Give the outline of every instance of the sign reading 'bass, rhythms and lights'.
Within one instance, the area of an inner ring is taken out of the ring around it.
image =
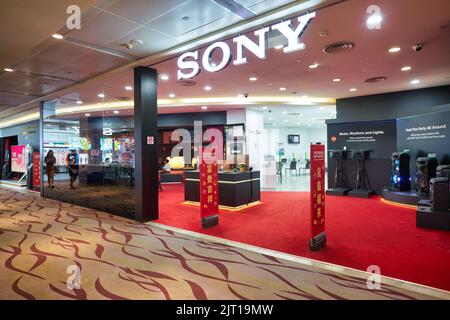
[[[247,63],[247,59],[244,54],[244,47],[258,58],[262,59],[266,59],[267,40],[266,42],[267,35],[270,30],[278,30],[287,40],[287,46],[283,47],[283,52],[288,53],[304,49],[305,45],[299,41],[299,39],[310,21],[316,16],[315,12],[298,17],[299,23],[295,29],[292,28],[291,20],[287,20],[269,27],[265,27],[253,33],[259,39],[255,42],[245,35],[241,35],[232,39],[236,49],[236,54],[232,64],[238,65]],[[226,42],[220,41],[212,44],[206,48],[201,59],[203,69],[209,72],[217,72],[227,67],[232,62],[232,54],[230,46]],[[177,74],[178,80],[189,79],[194,77],[199,74],[201,70],[199,62],[199,50],[185,53],[178,58],[177,64],[179,69]],[[222,55],[221,61],[217,63],[212,61],[212,55],[216,50],[220,50]]]

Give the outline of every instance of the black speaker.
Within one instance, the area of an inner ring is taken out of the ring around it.
[[[436,211],[443,212],[448,211],[449,207],[449,182],[448,178],[434,178],[430,180],[430,202],[432,211]]]
[[[450,179],[450,165],[439,165],[436,169],[436,177],[444,177]]]
[[[410,157],[407,152],[394,152],[391,157],[392,162],[391,179],[391,186],[393,190],[404,191],[410,191],[411,189],[410,166],[409,168]]]
[[[429,195],[429,183],[431,179],[436,177],[436,170],[438,163],[435,157],[418,157],[416,160],[416,169],[415,182],[417,191],[421,195]]]

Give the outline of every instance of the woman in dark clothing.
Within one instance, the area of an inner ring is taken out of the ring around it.
[[[49,150],[44,160],[44,162],[46,166],[46,172],[48,179],[48,184],[49,188],[54,188],[54,178],[56,171],[56,157],[55,159],[53,150]]]

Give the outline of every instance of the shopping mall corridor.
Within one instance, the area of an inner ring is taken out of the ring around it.
[[[263,254],[244,250],[224,244],[202,240],[161,228],[153,224],[145,224],[93,210],[42,198],[36,193],[20,192],[0,187],[0,299],[310,299],[421,299],[430,297],[414,292],[383,284],[380,290],[367,290],[366,279],[336,273]],[[67,287],[67,279],[80,268],[81,284],[80,289]]]

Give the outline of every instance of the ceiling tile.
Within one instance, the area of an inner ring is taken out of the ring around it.
[[[35,58],[45,61],[56,63],[64,64],[69,63],[86,54],[92,50],[85,48],[63,41],[57,41],[46,48],[39,53]]]
[[[15,106],[25,103],[34,99],[36,97],[32,96],[28,96],[23,94],[17,93],[12,93],[8,92],[0,91],[0,105]]]
[[[65,78],[70,79],[76,81],[80,81],[96,74],[96,70],[84,67],[81,67],[77,64],[68,64],[70,65],[65,65],[57,69],[49,74],[49,75],[57,77]]]
[[[130,61],[118,57],[98,52],[92,51],[90,53],[84,56],[79,58],[71,64],[78,65],[94,70],[98,72],[102,72],[118,66]]]
[[[151,28],[169,35],[173,37],[177,37],[181,35],[189,32],[216,21],[225,17],[229,17],[230,21],[234,20],[239,21],[238,17],[231,13],[221,6],[209,0],[192,0],[184,5],[180,6],[146,25]],[[181,18],[189,16],[189,20],[186,21]]]
[[[30,59],[25,61],[21,63],[15,67],[16,69],[17,70],[28,73],[47,74],[60,67],[61,65],[60,63],[45,61],[38,58],[32,58]]]
[[[75,39],[94,44],[101,45],[112,41],[123,36],[139,26],[139,25],[133,22],[109,13],[107,12],[103,12],[81,26],[81,30],[73,30],[70,34],[70,38]]]
[[[175,45],[179,42],[174,38],[166,36],[158,32],[156,32],[145,27],[143,27],[119,39],[114,41],[105,46],[111,49],[142,57],[159,52]],[[129,50],[121,44],[128,43],[132,39],[138,39],[143,41],[143,45],[135,45],[133,49]]]
[[[120,0],[122,1],[117,1],[111,5],[107,6],[105,9],[110,12],[134,21],[138,23],[143,24],[147,23],[151,20],[156,18],[170,10],[184,3],[189,2],[189,0],[133,0],[133,5],[130,5],[130,0]]]

